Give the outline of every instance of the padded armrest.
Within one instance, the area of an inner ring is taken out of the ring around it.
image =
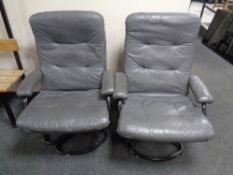
[[[127,83],[127,79],[124,73],[120,72],[119,72],[115,74],[115,90],[113,95],[114,99],[126,100],[128,97]]]
[[[106,70],[103,75],[102,83],[101,94],[104,96],[108,96],[113,94],[114,90],[114,72],[110,70]]]
[[[25,97],[26,96],[31,96],[33,93],[33,91],[39,83],[41,81],[42,77],[42,72],[40,70],[36,70],[32,72],[25,77],[25,78],[20,84],[17,90],[17,96]]]
[[[189,80],[189,84],[192,91],[198,103],[212,103],[214,100],[213,96],[211,94],[206,86],[202,81],[197,75],[191,75],[190,79]]]

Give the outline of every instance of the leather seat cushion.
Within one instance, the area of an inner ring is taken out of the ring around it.
[[[90,90],[86,91],[41,91],[26,108],[22,113],[17,120],[17,126],[24,129],[33,131],[42,132],[84,132],[103,129],[109,125],[108,109],[105,100],[101,98],[99,90]]]
[[[128,99],[125,103],[122,108],[121,115],[119,120],[117,132],[122,136],[126,138],[137,140],[145,141],[166,142],[183,142],[204,141],[208,140],[213,137],[214,133],[213,128],[209,121],[202,113],[199,109],[194,107],[192,103],[188,97],[180,95],[172,95],[146,94],[130,93]]]

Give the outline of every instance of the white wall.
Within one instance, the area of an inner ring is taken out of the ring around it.
[[[135,12],[188,12],[190,0],[4,0],[10,23],[14,34],[20,46],[20,54],[23,66],[26,72],[27,73],[35,69],[38,65],[34,40],[28,21],[29,17],[36,12],[56,10],[91,10],[99,12],[104,16],[105,22],[105,28],[107,39],[107,62],[108,68],[115,70],[120,70],[123,54],[125,31],[125,20],[128,14]],[[15,62],[11,54],[4,54],[0,53],[0,68],[16,68]],[[5,33],[2,21],[0,19],[0,38],[4,38],[8,36]]]

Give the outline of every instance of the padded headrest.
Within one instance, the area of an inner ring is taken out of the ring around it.
[[[30,17],[30,23],[33,31],[36,37],[36,42],[39,44],[53,43],[70,44],[87,43],[100,44],[105,43],[104,22],[103,17],[99,13],[88,11],[56,11],[52,12],[44,12],[35,14]]]
[[[127,42],[130,43],[148,44],[155,45],[177,45],[185,43],[191,43],[195,41],[197,37],[200,27],[200,18],[196,15],[185,13],[135,13],[128,16],[126,22],[127,38]]]

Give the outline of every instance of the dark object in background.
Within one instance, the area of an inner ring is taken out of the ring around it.
[[[209,28],[205,34],[203,38],[203,42],[208,46],[229,56],[233,56],[233,13],[221,10],[218,10],[216,13],[214,18]]]
[[[233,56],[233,22],[226,32],[224,37],[219,44],[217,48],[221,51],[222,51],[227,55]]]

